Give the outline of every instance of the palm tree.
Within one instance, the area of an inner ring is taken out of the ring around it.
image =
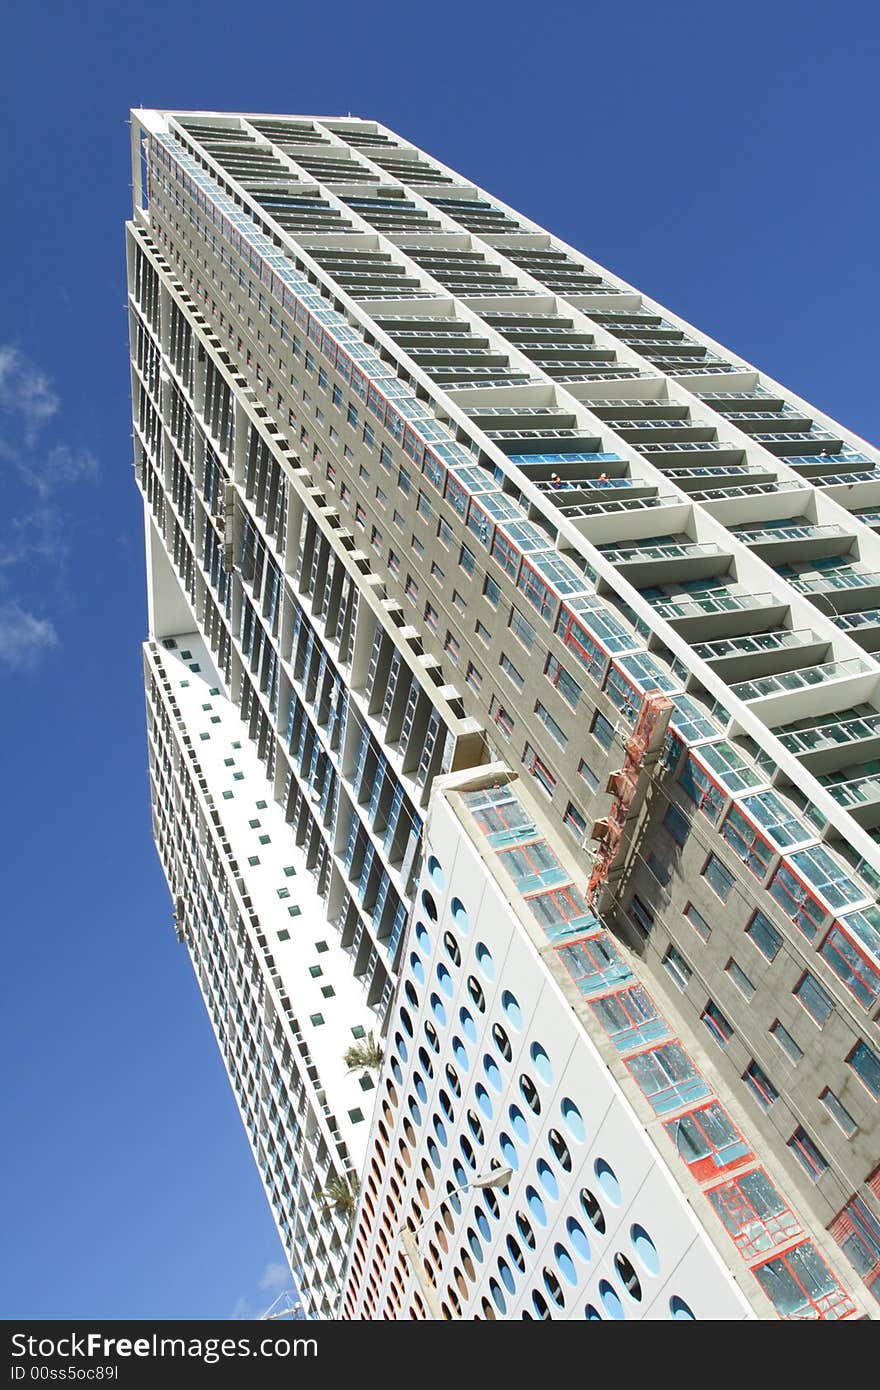
[[[379,1071],[383,1057],[382,1047],[371,1032],[366,1038],[351,1046],[345,1051],[343,1059],[349,1072],[356,1071]]]
[[[329,1179],[323,1191],[322,1205],[325,1210],[334,1212],[338,1216],[346,1219],[350,1226],[356,1210],[359,1185],[357,1173],[350,1172],[342,1176],[335,1176]]]

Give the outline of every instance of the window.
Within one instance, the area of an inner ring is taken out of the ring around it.
[[[875,1098],[880,1098],[880,1060],[865,1042],[859,1042],[847,1058],[847,1062]]]
[[[358,501],[355,508],[355,518],[356,522],[361,528],[365,528],[366,522],[366,515],[365,508]]]
[[[576,708],[582,694],[582,689],[561,664],[551,653],[547,658],[545,666],[545,674],[573,710]]]
[[[437,534],[439,540],[444,546],[449,547],[452,543],[454,539],[454,535],[452,529],[445,519],[441,517],[438,523]]]
[[[584,759],[580,759],[577,768],[578,773],[592,790],[596,790],[599,786],[599,778],[592,770],[589,765]]]
[[[750,999],[755,992],[755,986],[746,973],[732,957],[725,966],[726,972],[743,995]]]
[[[708,940],[711,933],[711,926],[700,913],[692,903],[688,903],[684,910],[684,915],[701,938],[704,941]]]
[[[514,684],[517,689],[521,690],[524,685],[524,679],[518,670],[504,653],[502,653],[499,664],[510,681]]]
[[[444,646],[444,650],[454,664],[458,663],[460,652],[460,644],[458,640],[451,631],[447,630]]]
[[[686,842],[690,832],[690,821],[680,808],[671,802],[663,819],[663,825],[673,839],[679,846],[683,846]]]
[[[758,909],[754,914],[746,929],[746,934],[755,946],[767,960],[773,961],[781,948],[783,939],[781,935],[762,912]]]
[[[323,1014],[318,1013],[310,1015],[310,1022],[315,1028],[324,1024]]]
[[[429,602],[425,604],[424,616],[425,622],[431,631],[437,631],[439,616],[437,611]]]
[[[398,484],[400,491],[406,495],[410,494],[412,485],[410,475],[405,469],[401,468],[398,474]]]
[[[535,712],[540,720],[557,743],[564,747],[567,742],[567,737],[563,730],[553,718],[543,704],[540,701],[535,704]]]
[[[858,1127],[856,1122],[837,1097],[828,1087],[820,1095],[820,1099],[839,1127],[847,1137],[852,1137]]]
[[[770,1028],[770,1034],[795,1065],[803,1056],[803,1052],[789,1031],[777,1019]]]
[[[506,738],[510,738],[514,727],[514,721],[512,717],[501,703],[493,695],[490,705],[490,716]]]
[[[639,897],[634,895],[627,909],[628,915],[646,937],[650,933],[654,924],[654,914],[643,902]]]
[[[400,571],[400,559],[396,552],[390,548],[388,558],[388,564],[390,572],[395,575],[398,575]]]
[[[394,525],[401,529],[405,529],[405,519],[401,513],[396,509],[393,510],[392,520]]]
[[[548,796],[552,797],[556,786],[556,778],[549,768],[543,761],[533,747],[527,741],[525,745],[522,757],[522,761],[528,772],[532,775]]]
[[[836,923],[829,932],[820,950],[821,956],[864,1008],[872,1008],[880,996],[880,973],[856,947]]]
[[[419,592],[418,585],[409,573],[406,578],[405,587],[405,595],[413,601],[417,601]]]
[[[349,404],[347,410],[347,419],[349,424],[353,427],[358,427],[359,419],[357,408],[353,404]]]
[[[372,425],[368,422],[366,422],[363,429],[363,442],[368,448],[372,448],[375,442],[375,433]]]
[[[742,1078],[760,1107],[767,1111],[778,1098],[778,1092],[757,1062],[752,1060],[743,1074]]]
[[[473,662],[468,662],[465,679],[468,686],[477,693],[480,691],[482,683],[482,676],[478,669]]]
[[[497,582],[489,576],[487,576],[483,588],[483,595],[493,606],[497,607],[500,601],[501,595],[501,589]]]
[[[807,1174],[815,1181],[827,1170],[828,1163],[815,1144],[802,1126],[798,1126],[789,1140],[787,1146],[793,1154]]]
[[[692,976],[692,970],[686,959],[674,946],[670,946],[663,957],[662,964],[676,984],[681,990],[685,990]]]
[[[278,940],[282,942],[290,940],[290,932],[286,929],[280,929],[277,934]]]
[[[522,615],[515,606],[512,607],[508,625],[514,635],[529,652],[532,648],[536,637],[535,629]]]
[[[832,1000],[814,977],[809,972],[805,972],[800,981],[793,991],[795,996],[820,1028],[824,1026],[833,1011],[834,1005]]]
[[[583,840],[586,834],[587,826],[585,818],[573,802],[569,801],[567,805],[564,817],[564,822],[567,827],[575,836],[579,842]]]
[[[452,595],[452,604],[461,612],[465,612],[467,608],[467,602],[459,590],[454,589]]]
[[[332,403],[335,407],[340,408],[342,403],[343,398],[341,388],[337,385],[333,385],[331,396]]]
[[[319,965],[316,965],[309,967],[309,973],[312,978],[317,978],[323,975],[323,968]]]
[[[429,498],[424,493],[419,491],[417,501],[417,512],[426,520],[430,520],[432,513],[432,507]]]
[[[371,544],[376,550],[381,550],[383,542],[382,533],[376,525],[371,526],[371,537],[370,535]]]
[[[377,486],[376,491],[376,498],[380,505],[384,508],[387,506],[387,495],[381,487]]]
[[[714,1002],[709,999],[700,1018],[721,1047],[726,1047],[733,1034],[733,1028]]]
[[[438,580],[442,584],[445,580],[445,574],[443,570],[435,560],[431,564],[430,570],[431,576]]]
[[[288,887],[283,887],[277,890],[277,896],[282,899],[290,897],[290,891]]]
[[[734,884],[734,876],[716,855],[711,853],[703,869],[703,875],[710,886],[723,902],[727,902]]]
[[[411,536],[411,545],[413,550],[417,555],[422,556],[424,555],[424,546],[421,540],[413,533]]]
[[[380,453],[379,457],[381,465],[389,470],[392,466],[392,455],[388,444],[382,443],[380,447]]]
[[[472,551],[466,546],[462,545],[459,556],[459,563],[468,575],[473,575],[475,571],[476,565],[475,557]]]
[[[301,915],[301,908],[297,905],[290,905],[287,910],[289,916],[294,917]]]
[[[323,998],[331,998],[335,996],[335,988],[331,985],[326,985],[321,987],[321,993]]]
[[[590,727],[590,731],[603,747],[610,750],[614,737],[614,727],[605,716],[596,710]]]

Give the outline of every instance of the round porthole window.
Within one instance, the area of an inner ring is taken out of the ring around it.
[[[493,1108],[491,1100],[485,1087],[479,1082],[475,1088],[475,1097],[480,1108],[486,1118],[491,1119],[493,1114]]]
[[[478,942],[475,949],[475,953],[478,965],[485,978],[490,981],[494,980],[495,974],[495,967],[493,958],[487,946],[482,942]]]
[[[519,1032],[522,1028],[522,1013],[518,1002],[515,996],[509,991],[505,991],[502,996],[502,1007],[508,1020],[513,1027]]]
[[[541,1106],[536,1087],[531,1079],[526,1073],[520,1076],[520,1090],[527,1104],[535,1115],[539,1115],[541,1111]]]
[[[604,1308],[609,1317],[616,1320],[624,1320],[626,1315],[620,1298],[610,1283],[606,1280],[601,1280],[599,1286],[599,1295]]]
[[[511,1125],[513,1129],[515,1137],[522,1143],[527,1143],[529,1139],[529,1129],[525,1117],[517,1105],[511,1105],[508,1112]]]
[[[586,1216],[597,1233],[604,1234],[606,1229],[606,1222],[602,1208],[594,1194],[587,1188],[582,1188],[580,1196],[581,1205]]]
[[[445,881],[442,869],[438,859],[433,855],[429,856],[427,867],[429,876],[434,886],[438,892],[443,892],[445,885]]]
[[[637,1258],[644,1269],[651,1275],[659,1275],[660,1265],[659,1255],[651,1238],[641,1225],[635,1224],[630,1228],[630,1236]]]
[[[510,1043],[507,1035],[504,1030],[498,1023],[492,1024],[492,1038],[499,1052],[505,1061],[510,1062],[512,1058],[512,1052]]]
[[[614,1256],[614,1265],[619,1278],[628,1295],[636,1302],[640,1302],[642,1298],[642,1288],[635,1270],[630,1260],[622,1252],[617,1252]]]
[[[454,921],[459,930],[465,935],[469,930],[469,920],[467,912],[463,904],[459,898],[453,896],[450,906],[450,910]]]
[[[599,1158],[594,1162],[594,1169],[598,1183],[607,1200],[614,1206],[621,1205],[621,1190],[616,1176],[613,1170],[606,1160]]]
[[[566,1097],[562,1100],[560,1108],[565,1124],[572,1139],[577,1143],[586,1143],[586,1127],[581,1113],[572,1100]]]
[[[591,1249],[589,1239],[580,1224],[575,1218],[570,1217],[565,1225],[571,1245],[577,1258],[586,1263],[591,1259]]]
[[[426,914],[432,922],[436,922],[438,917],[437,907],[434,898],[427,890],[423,890],[421,897],[422,904]]]
[[[472,1001],[480,1012],[485,1012],[486,1004],[485,996],[481,986],[475,976],[469,976],[467,982],[467,988]]]
[[[670,1299],[669,1304],[670,1312],[673,1319],[680,1320],[697,1320],[694,1314],[687,1303],[676,1294]]]

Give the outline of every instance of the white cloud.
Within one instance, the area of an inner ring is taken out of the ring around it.
[[[8,346],[0,346],[0,407],[4,411],[22,418],[25,428],[25,439],[28,444],[32,444],[43,425],[58,411],[60,403],[48,377],[16,348]]]
[[[230,1316],[230,1320],[245,1320],[250,1321],[256,1319],[247,1298],[243,1296],[237,1299]]]
[[[96,458],[87,449],[74,449],[65,444],[58,444],[44,452],[35,450],[7,451],[7,456],[11,456],[23,480],[43,498],[48,497],[57,487],[82,480],[92,481],[97,477],[98,467]]]
[[[280,1290],[289,1285],[291,1277],[287,1266],[279,1262],[270,1262],[266,1267],[259,1281],[260,1290]]]
[[[32,666],[44,652],[58,645],[58,636],[52,623],[48,620],[38,618],[24,610],[15,602],[0,603],[0,662],[14,669],[22,669]]]
[[[61,403],[50,378],[16,347],[0,343],[0,464],[4,472],[4,508],[0,521],[0,581],[4,597],[0,607],[0,667],[19,670],[29,666],[59,642],[53,622],[31,615],[24,592],[13,593],[13,576],[29,572],[38,579],[42,593],[49,586],[59,593],[70,547],[71,524],[77,517],[65,504],[64,492],[84,483],[93,483],[98,476],[97,458],[88,450],[60,439],[57,417]]]

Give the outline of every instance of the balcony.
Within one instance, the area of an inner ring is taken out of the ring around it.
[[[708,663],[730,684],[788,672],[796,672],[805,667],[821,664],[829,654],[831,643],[818,637],[809,629],[782,629],[772,631],[735,637],[715,638],[711,641],[695,643],[694,649],[697,655]]]

